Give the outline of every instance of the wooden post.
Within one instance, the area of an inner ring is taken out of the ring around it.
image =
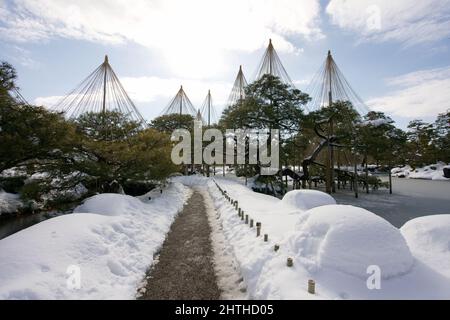
[[[357,166],[357,162],[355,159],[354,170],[354,186],[355,198],[358,198],[358,177]]]
[[[389,193],[392,194],[392,177],[391,170],[391,166],[388,167],[389,171]]]
[[[340,175],[340,152],[338,148],[337,151],[337,165],[338,169],[337,180],[337,186],[339,190],[341,186]]]
[[[246,154],[247,150],[247,138],[245,141],[244,152],[245,156],[244,161],[244,170],[245,184],[247,187],[248,182],[247,173],[247,158]]]
[[[334,148],[331,144],[331,141],[330,143],[330,175],[331,191],[332,193],[336,193],[335,182],[334,175],[335,177],[334,166]],[[334,131],[333,124],[333,119],[331,119],[330,130],[331,128],[331,135],[333,135],[334,134],[333,129]]]
[[[315,281],[311,279],[309,280],[308,281],[308,293],[313,294],[315,294]]]
[[[254,222],[254,220],[252,219],[250,219],[250,223],[249,227],[252,228],[253,228]]]
[[[248,224],[249,222],[248,214],[246,215],[245,216],[245,224]]]
[[[260,235],[261,227],[261,223],[259,222],[256,223],[257,232],[256,236],[259,237]]]
[[[241,220],[244,220],[244,213],[242,210],[241,216]]]
[[[281,247],[277,244],[275,244],[274,246],[274,250],[276,253],[279,249]]]
[[[238,216],[242,215],[241,214],[241,210],[242,211],[240,207],[238,210]]]
[[[264,234],[264,242],[268,242],[268,234]]]
[[[365,158],[365,166],[366,174],[365,172],[366,182],[366,193],[369,194],[369,189],[368,176],[368,172],[367,153],[366,151]]]
[[[327,155],[326,165],[325,172],[325,191],[326,193],[330,194],[332,193],[331,180],[331,150],[330,139],[328,135]],[[316,183],[315,186],[317,187]]]
[[[293,265],[293,259],[289,257],[288,259],[287,257],[287,265],[288,267],[292,267]]]

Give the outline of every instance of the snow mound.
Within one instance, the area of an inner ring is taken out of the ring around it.
[[[382,278],[390,278],[409,272],[413,264],[413,258],[405,240],[398,229],[385,220],[371,212],[361,208],[347,205],[328,205],[311,209],[301,215],[294,235],[289,241],[298,259],[311,273],[325,268],[329,268],[362,278],[367,278],[367,268],[371,265],[380,266]]]
[[[450,214],[443,214],[441,215],[434,215],[421,217],[413,219],[407,222],[400,230],[407,242],[414,256],[436,271],[450,278]]]
[[[319,206],[337,204],[334,198],[328,194],[320,191],[312,190],[292,190],[285,194],[282,200],[282,203],[302,210],[308,210]]]
[[[139,200],[138,198],[126,195],[117,194],[109,193],[99,194],[93,197],[89,198],[82,204],[74,209],[74,213],[94,213],[102,215],[111,216],[116,216],[124,214],[136,214],[140,212],[145,211],[145,203]]]

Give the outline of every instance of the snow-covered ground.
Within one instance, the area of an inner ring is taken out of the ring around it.
[[[396,167],[391,170],[392,175],[397,177],[404,178],[418,179],[437,180],[450,180],[450,179],[444,177],[443,168],[450,168],[450,166],[440,161],[439,163],[426,166],[414,170],[408,165],[401,167]]]
[[[237,200],[239,205],[250,218],[262,223],[261,237],[256,238],[256,227],[251,228],[239,218],[236,210],[224,197],[212,181],[198,177],[183,177],[178,179],[188,185],[201,185],[209,191],[220,220],[225,238],[245,280],[249,297],[256,299],[448,299],[450,291],[450,277],[447,269],[450,238],[450,233],[442,231],[436,232],[429,228],[412,240],[404,237],[405,231],[401,231],[380,217],[364,209],[352,206],[334,205],[329,196],[316,194],[313,203],[302,202],[302,198],[308,199],[302,191],[295,191],[283,200],[253,192],[235,179],[224,178],[216,176],[217,183],[232,199]],[[425,242],[433,234],[440,234],[439,248],[429,252],[432,258],[426,259],[419,249],[425,247],[411,245],[411,240],[415,243]],[[367,274],[367,268],[374,265],[380,268],[381,289],[368,289],[367,280],[371,274]],[[307,292],[308,279],[316,280],[316,294],[312,295]],[[435,218],[442,225],[449,227],[448,214]],[[293,267],[286,267],[287,258],[293,258]],[[409,223],[421,226],[422,222],[415,219]],[[268,234],[268,242],[263,241],[263,234]],[[279,245],[279,250],[275,252],[274,245]]]
[[[174,183],[161,194],[157,190],[140,199],[128,196],[115,194],[101,194],[88,199],[71,214],[61,216],[45,221],[23,230],[0,241],[0,299],[134,299],[138,285],[153,262],[153,256],[161,246],[174,218],[190,195],[190,189],[179,183]],[[77,289],[78,273],[81,286]]]
[[[21,231],[0,241],[0,299],[133,299],[146,271],[153,263],[153,256],[161,246],[173,220],[191,194],[190,187],[202,190],[214,234],[212,236],[216,266],[221,287],[227,290],[226,298],[280,299],[448,299],[450,292],[450,215],[445,214],[412,219],[399,230],[382,218],[367,210],[349,205],[337,205],[334,199],[328,195],[317,191],[297,190],[289,192],[282,200],[255,192],[243,185],[241,180],[231,175],[226,177],[205,178],[198,176],[172,178],[172,184],[161,194],[157,191],[140,198],[114,194],[101,194],[88,199],[71,214],[48,220]],[[250,228],[220,191],[215,182],[226,192],[253,221],[254,227]],[[368,289],[367,281],[375,276],[367,271],[379,271],[381,289]],[[316,295],[307,293],[307,285],[310,278],[316,281]],[[76,270],[81,270],[81,289],[73,288]],[[256,222],[262,223],[261,237],[256,237]],[[287,267],[287,258],[292,258],[293,266]],[[266,233],[269,241],[263,240]]]

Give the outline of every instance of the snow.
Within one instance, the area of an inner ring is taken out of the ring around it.
[[[439,163],[426,166],[422,168],[419,168],[415,170],[409,174],[409,178],[421,179],[438,180],[450,180],[450,179],[445,178],[444,175],[443,170],[445,167],[450,168],[450,165],[446,165],[445,163],[439,162]]]
[[[213,260],[219,288],[221,289],[221,299],[228,299],[243,300],[248,298],[244,281],[239,272],[239,265],[235,259],[232,251],[228,245],[222,231],[223,229],[219,219],[218,214],[214,207],[214,204],[210,195],[206,188],[200,188],[196,187],[201,193],[204,198],[208,216],[208,220],[212,230],[211,237],[211,241],[214,253],[214,258]]]
[[[18,212],[16,211],[24,205],[20,199],[20,196],[17,194],[8,193],[0,189],[0,215],[2,214],[9,213],[13,213]]]
[[[333,197],[326,193],[315,190],[293,190],[286,193],[282,199],[282,203],[293,207],[302,210],[308,210],[316,207],[325,205],[336,204],[336,202]]]
[[[289,240],[297,259],[309,270],[317,271],[329,268],[341,271],[348,274],[363,278],[367,277],[366,268],[371,265],[377,265],[383,270],[382,277],[388,278],[407,273],[413,265],[413,259],[405,240],[398,229],[382,218],[362,208],[346,205],[328,205],[311,209],[302,214],[297,224],[295,233]]]
[[[190,190],[179,183],[174,183],[161,194],[157,191],[148,194],[153,200],[146,200],[118,194],[101,194],[90,198],[77,208],[74,214],[65,215],[50,219],[23,230],[0,241],[0,299],[134,299],[139,281],[143,279],[146,271],[153,264],[153,257],[162,244],[174,218],[190,195]],[[68,270],[69,266],[78,266],[81,272],[81,289],[73,289],[66,284],[69,278]]]
[[[450,165],[446,165],[446,164],[442,162],[438,162],[438,163],[425,166],[414,170],[408,165],[402,167],[398,167],[391,169],[391,175],[403,178],[419,179],[436,180],[450,180],[450,179],[444,177],[443,168],[450,168]]]
[[[430,268],[443,275],[450,278],[450,214],[444,214],[442,215],[434,215],[421,217],[410,220],[400,229],[406,240],[413,254]]]
[[[241,180],[229,174],[226,178],[215,176],[214,180],[233,200],[237,200],[239,205],[253,222],[262,222],[261,237],[256,237],[256,227],[251,228],[239,218],[236,210],[225,198],[212,180],[196,176],[176,178],[180,182],[207,190],[212,200],[218,221],[222,229],[224,251],[233,257],[244,280],[249,299],[447,299],[450,291],[450,277],[434,270],[424,261],[410,250],[401,232],[383,219],[364,209],[351,206],[325,205],[302,211],[301,197],[292,196],[300,203],[294,206],[274,197],[254,192],[243,184]],[[370,265],[379,265],[381,273],[381,288],[377,290],[368,290],[367,281],[370,274],[365,272]],[[316,280],[316,294],[312,295],[307,292],[308,279]],[[287,257],[292,257],[294,263],[293,267],[286,267]],[[263,234],[268,234],[268,242],[263,241]],[[435,265],[444,261],[441,255]],[[279,250],[274,252],[274,245],[279,245]]]
[[[390,120],[386,119],[379,118],[381,119],[368,120],[364,121],[359,125],[364,126],[370,126],[377,127],[386,124],[390,124],[391,122]]]

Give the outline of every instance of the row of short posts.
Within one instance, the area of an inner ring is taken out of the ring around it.
[[[254,224],[254,220],[249,218],[249,215],[244,212],[239,206],[237,200],[235,201],[229,196],[225,190],[223,190],[214,180],[214,182],[222,194],[234,207],[234,208],[238,213],[239,218],[246,224],[249,224],[249,228],[253,228]],[[308,286],[307,291],[311,294],[315,294],[315,281],[309,278],[308,282]],[[261,234],[261,228],[262,226],[261,222],[256,222],[256,237],[259,237]],[[287,267],[293,267],[293,260],[290,256],[287,259]],[[280,248],[279,244],[274,244],[274,251],[277,252]],[[264,234],[264,242],[268,242],[268,234]]]
[[[307,292],[311,294],[315,294],[315,281],[313,279],[309,279],[308,281],[308,285]],[[293,259],[290,257],[288,257],[287,260],[287,266],[289,267],[293,267]],[[276,251],[280,248],[276,245],[275,247]]]

